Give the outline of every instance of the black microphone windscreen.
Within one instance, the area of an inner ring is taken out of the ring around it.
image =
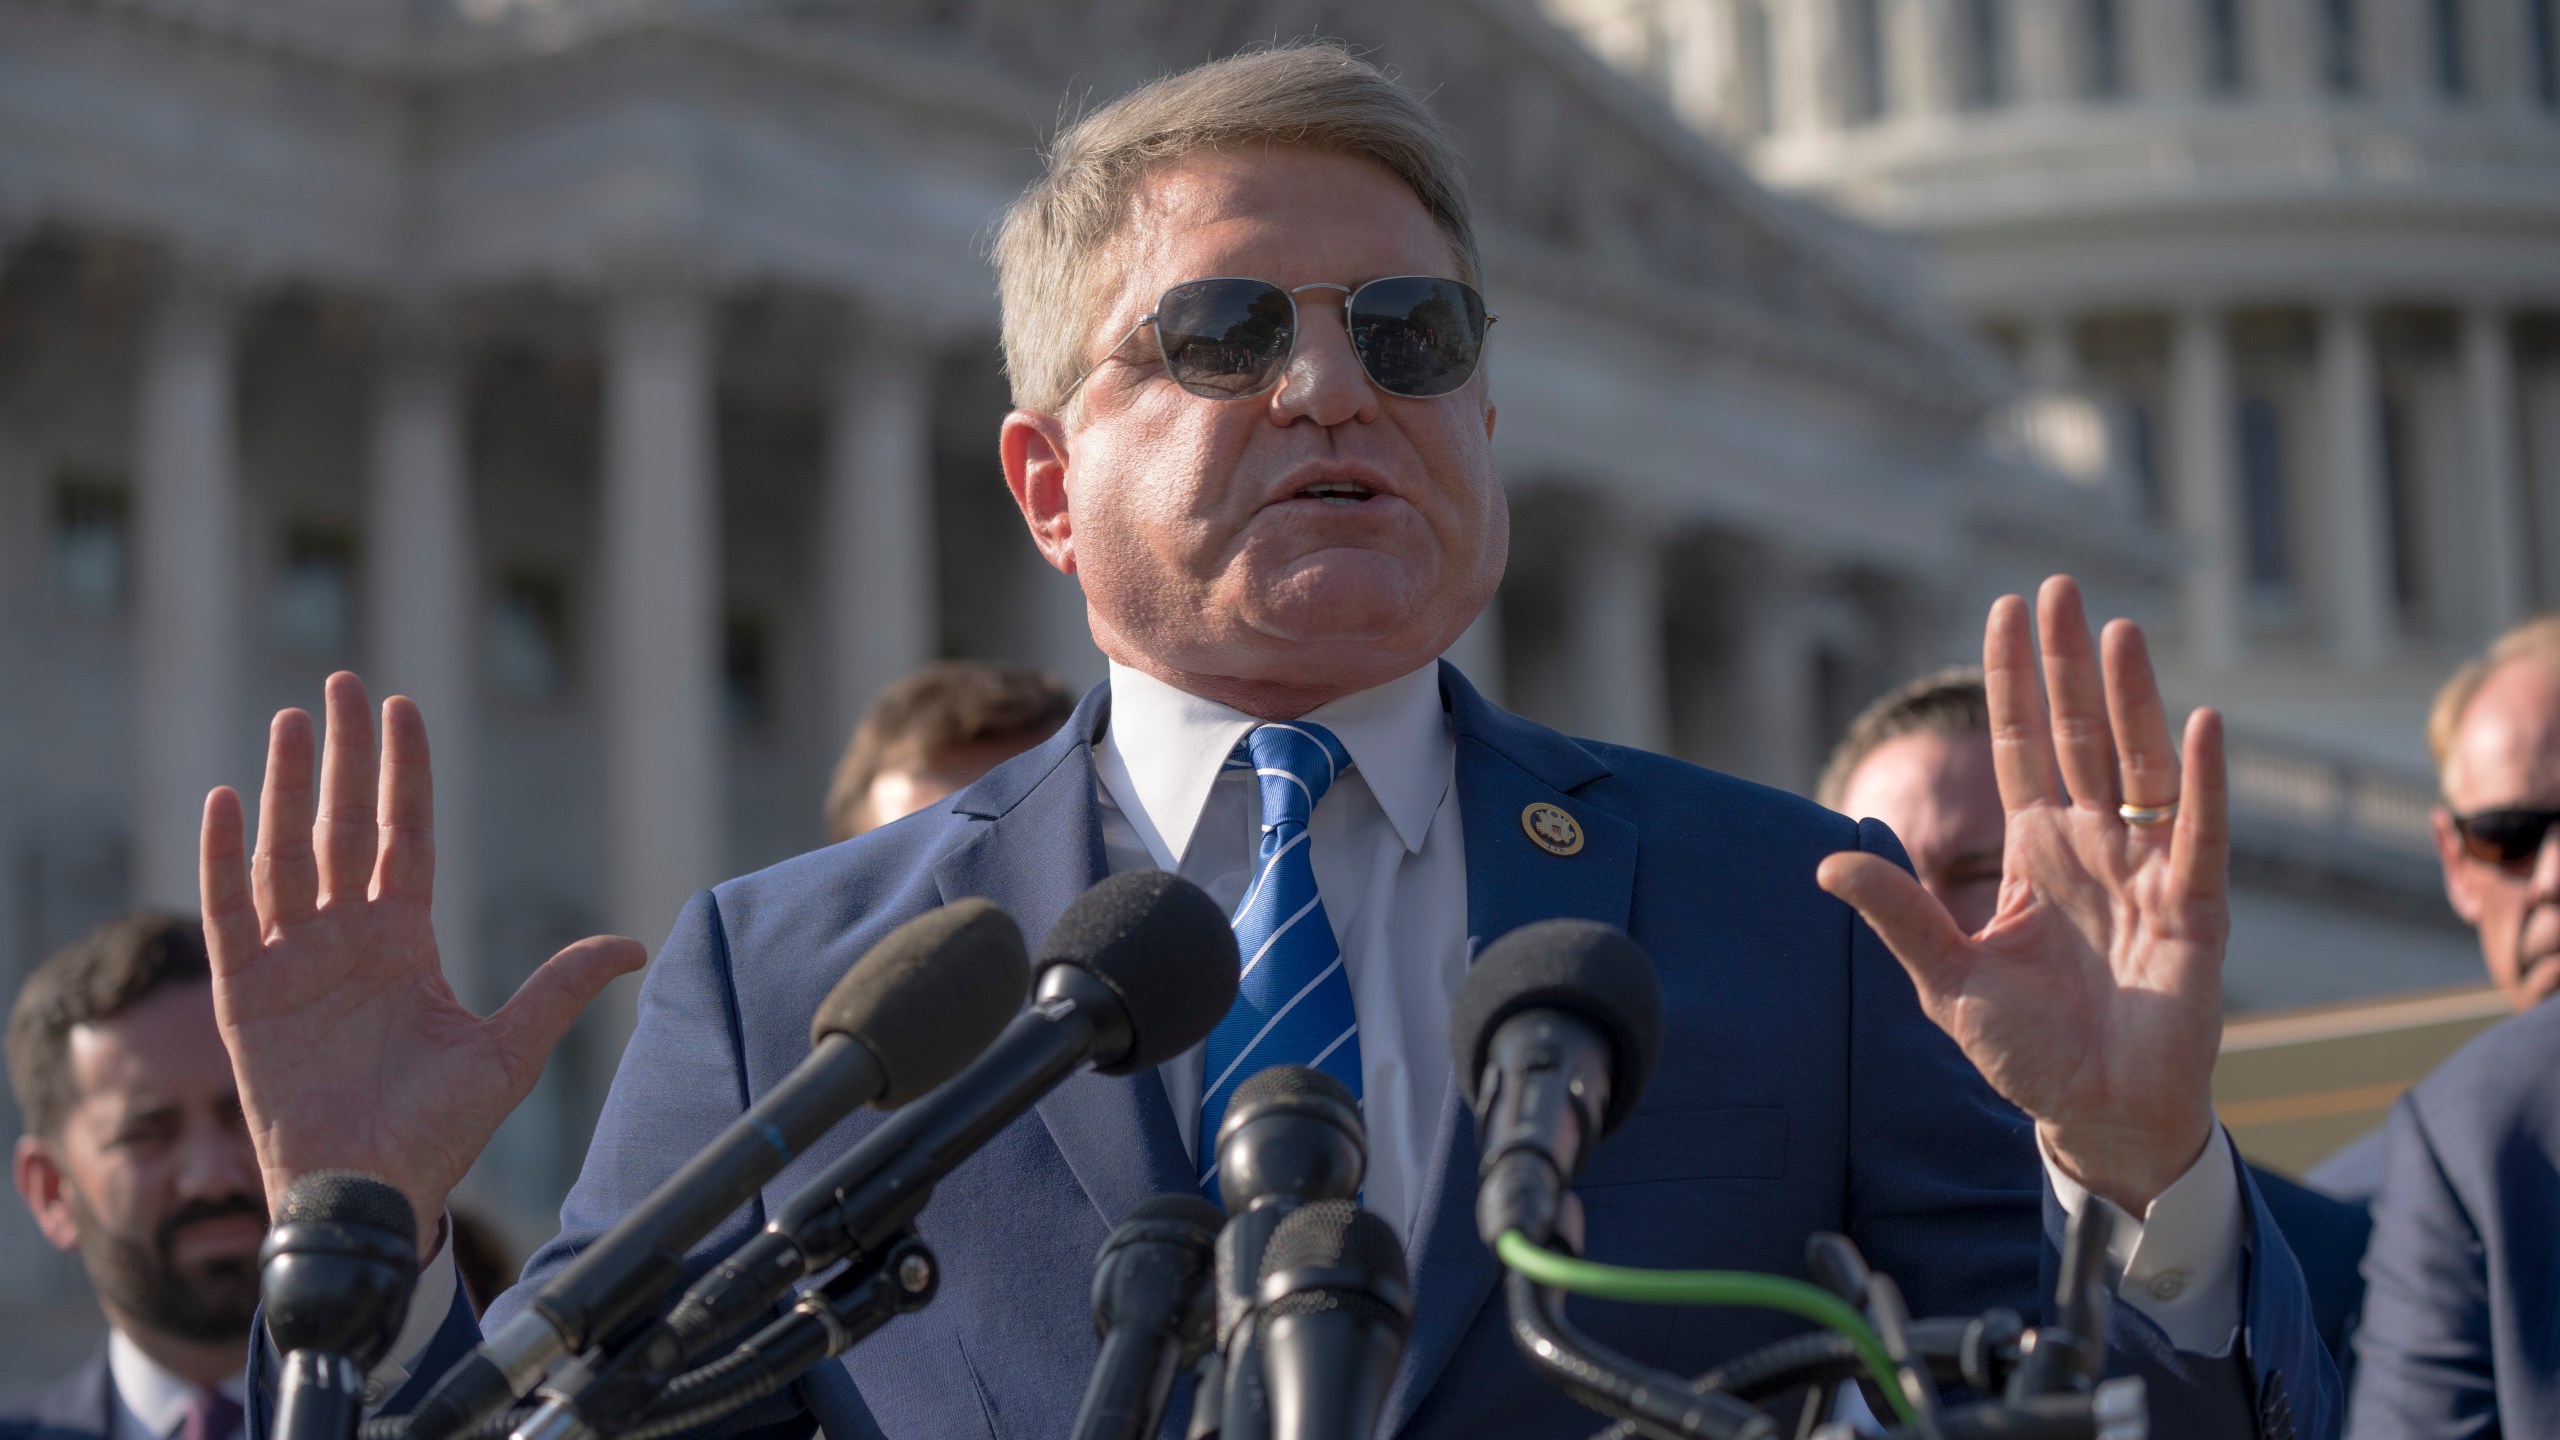
[[[1558,918],[1519,927],[1488,946],[1470,967],[1452,1007],[1451,1045],[1462,1093],[1473,1109],[1494,1035],[1509,1017],[1530,1009],[1555,1009],[1575,1016],[1598,1029],[1612,1046],[1612,1076],[1603,1132],[1613,1131],[1632,1111],[1658,1058],[1662,1025],[1659,982],[1648,954],[1624,930],[1594,921]]]
[[[1238,989],[1239,957],[1228,916],[1198,887],[1169,872],[1146,870],[1117,874],[1090,888],[1064,911],[1042,946],[1037,969],[1060,963],[1074,964],[1099,978],[1123,1002],[1134,1038],[1128,1054],[1099,1072],[1119,1077],[1159,1066],[1205,1040],[1232,1006]]]
[[[1188,1225],[1203,1231],[1213,1238],[1226,1222],[1226,1212],[1216,1204],[1197,1194],[1172,1192],[1154,1196],[1136,1206],[1124,1220],[1124,1224],[1139,1222],[1168,1222]]]
[[[314,1172],[299,1179],[288,1189],[274,1223],[278,1226],[323,1222],[388,1232],[413,1249],[417,1241],[417,1227],[413,1208],[404,1195],[382,1177],[361,1171],[335,1170]]]
[[[1282,1220],[1274,1230],[1264,1252],[1258,1278],[1265,1279],[1284,1271],[1308,1268],[1401,1276],[1405,1268],[1403,1248],[1388,1223],[1349,1200],[1320,1200],[1298,1207]]]
[[[1240,1083],[1229,1102],[1229,1115],[1241,1112],[1267,1102],[1307,1099],[1333,1102],[1358,1115],[1358,1103],[1345,1084],[1331,1074],[1302,1065],[1282,1064],[1267,1067]]]
[[[873,1054],[890,1083],[876,1104],[885,1109],[904,1104],[942,1084],[980,1054],[1020,1010],[1030,991],[1030,970],[1024,939],[1012,918],[990,901],[972,896],[920,915],[882,937],[842,978],[820,1006],[812,1023],[812,1045],[828,1034],[850,1035]]]

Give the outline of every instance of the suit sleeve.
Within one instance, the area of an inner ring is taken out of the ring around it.
[[[2030,1120],[1996,1093],[1955,1043],[1923,1013],[1910,978],[1871,929],[1852,915],[1848,922],[1850,985],[1850,1234],[1873,1265],[1901,1283],[1914,1315],[1967,1315],[1996,1305],[2041,1317],[2058,1271],[2064,1209],[2045,1180]],[[2299,1269],[2244,1174],[2242,1196],[2250,1217],[2242,1287],[2243,1344],[2221,1359],[2180,1353],[2153,1322],[2119,1298],[2110,1316],[2110,1372],[2145,1377],[2155,1435],[2336,1435],[2342,1410],[2335,1371],[2320,1345]],[[1899,843],[1881,823],[1865,820],[1859,827],[1860,848],[1908,866]],[[2288,1424],[2276,1424],[2270,1410],[2281,1402]]]
[[[2357,1371],[2351,1434],[2358,1440],[2490,1436],[2500,1433],[2493,1367],[2490,1292],[2484,1243],[2475,1220],[2447,1176],[2425,1118],[2410,1096],[2396,1105],[2387,1128],[2385,1180],[2375,1200],[2372,1236],[2365,1262],[2367,1289],[2363,1324],[2356,1337]]]

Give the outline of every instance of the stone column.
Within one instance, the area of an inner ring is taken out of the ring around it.
[[[2129,93],[2140,98],[2185,99],[2199,95],[2203,89],[2200,19],[2195,3],[2161,3],[2157,0],[2121,0],[2120,13],[2126,29]]]
[[[1598,514],[1574,548],[1566,605],[1566,642],[1571,690],[1567,709],[1576,717],[1577,734],[1659,752],[1668,750],[1670,726],[1661,557],[1657,536],[1631,516]]]
[[[2384,658],[2393,646],[2397,606],[2392,560],[2391,507],[2380,448],[2380,413],[2370,321],[2362,309],[2333,304],[2320,317],[2318,362],[2323,453],[2331,483],[2321,505],[2327,514],[2331,584],[2327,609],[2332,651],[2349,664],[2371,664]]]
[[[240,510],[236,433],[237,361],[234,304],[223,279],[182,261],[165,276],[144,328],[136,422],[135,631],[135,903],[189,913],[199,909],[197,858],[203,804],[212,786],[233,783],[254,805],[257,771],[241,713],[246,655],[241,621]]]
[[[828,670],[825,679],[831,733],[839,746],[882,689],[940,653],[931,436],[931,387],[927,359],[908,338],[869,327],[852,333],[835,372],[830,400],[830,453],[821,510],[823,620]]]
[[[1820,0],[1816,3],[1769,4],[1766,14],[1773,33],[1777,92],[1774,118],[1779,135],[1792,138],[1838,130],[1842,108],[1840,49],[1841,27],[1836,0]]]
[[[714,433],[715,396],[709,298],[687,277],[656,274],[634,279],[609,299],[605,327],[601,702],[605,749],[608,926],[655,946],[692,893],[722,878],[727,833],[722,801],[723,739],[720,728],[719,582]]]
[[[2078,0],[2009,0],[2010,52],[2016,59],[2016,96],[2022,103],[2052,104],[2073,102],[2078,92]]]
[[[1952,83],[1949,0],[1903,0],[1886,8],[1885,29],[1892,37],[1893,87],[1902,115],[1913,117],[1940,117],[1956,107]]]
[[[460,996],[478,1008],[502,1003],[509,990],[479,968],[476,802],[479,715],[474,672],[478,583],[471,521],[465,411],[457,357],[437,318],[405,305],[392,315],[378,363],[373,403],[367,559],[367,684],[376,697],[402,692],[418,703],[430,735],[436,848],[434,922],[446,971]]]
[[[2505,312],[2482,304],[2462,313],[2461,350],[2464,444],[2478,567],[2477,618],[2484,638],[2520,621],[2532,608],[2531,577],[2526,548],[2529,522],[2518,452],[2520,420]]]
[[[1815,693],[1816,626],[1809,595],[1810,577],[1803,558],[1763,547],[1740,592],[1736,615],[1734,663],[1728,693],[1741,709],[1738,728],[1746,747],[1747,778],[1809,794],[1821,754],[1832,737],[1821,733]]]
[[[2199,304],[2180,310],[2173,322],[2170,387],[2170,486],[2178,528],[2187,552],[2181,604],[2187,651],[2195,662],[2210,668],[2236,664],[2245,649],[2242,517],[2237,495],[2233,397],[2229,355],[2219,312]]]

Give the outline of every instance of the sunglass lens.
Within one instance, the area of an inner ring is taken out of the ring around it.
[[[2546,832],[2555,823],[2560,823],[2560,811],[2523,810],[2481,812],[2462,821],[2460,827],[2469,853],[2480,861],[2518,872],[2531,866],[2541,848]]]
[[[1164,293],[1154,325],[1170,377],[1188,393],[1211,399],[1240,398],[1269,388],[1294,338],[1294,306],[1287,293],[1264,281],[1220,278],[1184,283]]]
[[[1390,277],[1365,284],[1350,298],[1349,321],[1352,343],[1374,383],[1387,392],[1410,398],[1433,398],[1457,390],[1470,379],[1478,366],[1487,323],[1481,295],[1460,281],[1429,277]]]

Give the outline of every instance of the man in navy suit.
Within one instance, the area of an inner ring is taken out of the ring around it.
[[[2523,1013],[2472,1041],[2402,1098],[2385,1126],[2385,1155],[2367,1264],[2368,1302],[2359,1339],[2352,1433],[2361,1438],[2560,1434],[2560,1309],[2552,1301],[2560,1276],[2560,1179],[2560,1006],[2546,1003],[2560,982],[2560,681],[2560,617],[2545,616],[2511,631],[2449,681],[2430,716],[2429,739],[2446,803],[2433,816],[2448,898],[2479,935],[2488,971]]]
[[[1582,1179],[1592,1254],[1613,1261],[1799,1272],[1808,1230],[1843,1229],[1929,1313],[2033,1305],[2066,1207],[2115,1207],[2131,1243],[2185,1259],[2116,1313],[2117,1361],[2150,1375],[2161,1434],[2334,1433],[2338,1398],[2293,1262],[2221,1135],[2208,1102],[2224,922],[2220,729],[2208,713],[2173,743],[2137,632],[2110,626],[2101,660],[2067,580],[2043,591],[2044,685],[2022,601],[1996,606],[1986,639],[2011,853],[2001,913],[1970,936],[1911,878],[1888,831],[1656,755],[1570,739],[1498,710],[1437,659],[1491,598],[1508,550],[1471,221],[1446,138],[1420,102],[1339,48],[1303,46],[1220,61],[1155,83],[1081,121],[1006,220],[997,256],[1015,401],[999,445],[1008,482],[1042,555],[1079,581],[1110,672],[1058,735],[940,807],[694,898],[650,971],[635,1032],[557,1238],[528,1267],[549,1275],[801,1058],[809,1013],[836,976],[894,924],[963,895],[994,897],[1037,939],[1084,887],[1119,869],[1174,868],[1237,909],[1248,954],[1309,967],[1303,990],[1342,1021],[1238,1056],[1328,1064],[1358,1080],[1372,1144],[1365,1201],[1405,1237],[1420,1299],[1384,1432],[1409,1436],[1579,1433],[1592,1419],[1534,1379],[1512,1351],[1471,1214],[1478,1156],[1450,1074],[1446,1029],[1454,987],[1481,945],[1528,921],[1574,915],[1626,926],[1657,960],[1668,1019],[1662,1062],[1642,1105]],[[254,881],[236,795],[208,800],[203,873],[221,993],[272,1191],[323,1165],[386,1173],[431,1217],[583,999],[641,958],[632,942],[598,939],[562,952],[487,1021],[458,1008],[438,976],[425,910],[432,870],[423,722],[403,699],[384,705],[379,775],[362,688],[343,675],[328,687],[330,746],[314,803],[309,719],[287,711],[273,730]],[[1000,1134],[942,1187],[918,1223],[944,1263],[939,1297],[731,1427],[821,1425],[835,1437],[1062,1434],[1092,1362],[1088,1267],[1109,1227],[1149,1194],[1197,1186],[1200,1141],[1237,1066],[1197,1052],[1137,1077],[1079,1076]],[[1599,1337],[1666,1366],[1695,1369],[1795,1327],[1763,1312],[1591,1306],[1576,1312]],[[411,1397],[477,1333],[458,1306],[431,1345],[394,1354]],[[786,1171],[764,1198],[786,1196],[874,1121],[860,1116]],[[1310,891],[1298,911],[1267,923],[1253,902],[1283,873]],[[705,1249],[727,1248],[761,1217],[752,1206]]]
[[[7,1044],[10,1079],[27,1129],[14,1149],[14,1183],[48,1241],[80,1257],[110,1332],[86,1361],[19,1405],[0,1403],[0,1436],[21,1440],[231,1440],[241,1421],[243,1351],[256,1302],[256,1254],[268,1220],[256,1160],[214,1016],[203,931],[195,918],[139,913],[110,923],[55,955],[27,979],[11,1011]]]

